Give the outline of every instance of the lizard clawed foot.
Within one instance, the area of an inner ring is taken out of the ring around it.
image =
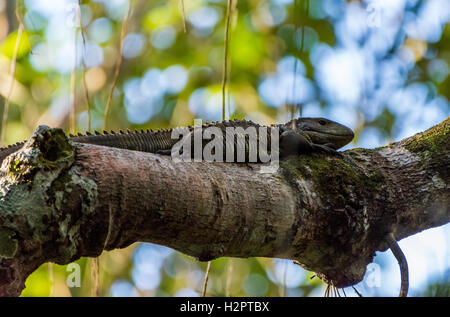
[[[408,266],[406,258],[398,244],[393,234],[389,233],[385,238],[385,240],[398,262],[400,268],[401,278],[401,287],[399,297],[406,297],[408,292],[409,285],[409,281]]]
[[[316,151],[324,152],[328,154],[338,155],[338,156],[342,157],[342,154],[341,154],[333,148],[326,144],[311,144],[313,150]]]
[[[158,150],[154,153],[156,154],[163,155],[171,155],[171,149],[167,150]]]

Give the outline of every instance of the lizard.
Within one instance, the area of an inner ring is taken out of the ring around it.
[[[268,127],[266,143],[270,150],[271,128],[277,127],[279,132],[279,155],[281,160],[290,156],[313,152],[324,152],[330,154],[336,154],[338,149],[349,143],[354,136],[353,130],[339,123],[323,118],[297,118],[286,123],[263,126],[248,120],[231,120],[205,123],[200,127],[203,131],[207,128],[218,128],[225,134],[227,128],[243,128],[236,133],[236,137],[233,141],[233,149],[237,146],[239,137],[248,127],[254,127],[257,134],[260,127]],[[75,135],[69,134],[69,140],[74,142],[92,144],[165,155],[170,155],[172,148],[181,139],[172,137],[173,133],[181,135],[183,130],[192,136],[195,132],[193,126],[170,129],[131,131],[107,132],[107,131],[82,134]],[[26,143],[23,141],[0,149],[0,163],[9,155],[19,150]],[[248,150],[248,144],[239,144],[242,146]],[[248,152],[245,159],[248,160]]]
[[[339,154],[338,150],[350,142],[354,137],[353,131],[344,125],[325,118],[311,118],[301,117],[282,124],[276,124],[268,126],[267,138],[265,141],[269,147],[272,129],[276,127],[279,139],[279,153],[280,159],[313,152],[324,152],[330,154]],[[195,136],[195,127],[189,126],[184,128],[180,127],[171,129],[131,131],[107,132],[107,131],[82,134],[74,135],[69,135],[69,140],[73,142],[92,144],[117,148],[147,152],[164,155],[170,155],[174,147],[181,139],[172,137],[173,133],[186,131],[188,136]],[[400,266],[402,279],[400,296],[406,296],[408,289],[408,270],[406,260],[392,234],[390,232],[384,240],[392,250]],[[256,132],[262,126],[249,120],[228,120],[224,121],[206,123],[201,126],[202,133],[207,128],[219,128],[221,132],[226,133],[226,128],[242,128],[241,132],[237,133],[236,137],[244,130],[250,127],[254,127]],[[17,151],[27,142],[23,141],[0,149],[0,164],[9,155]],[[238,147],[238,137],[233,140],[233,148]],[[241,144],[248,152],[248,141],[244,138],[246,144]]]

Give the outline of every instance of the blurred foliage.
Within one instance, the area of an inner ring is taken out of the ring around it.
[[[233,0],[229,52],[230,77],[226,109],[228,118],[246,118],[267,124],[290,119],[292,105],[302,106],[304,116],[325,116],[348,125],[357,132],[352,146],[376,147],[421,131],[441,121],[449,115],[450,7],[447,0],[349,1],[307,0]],[[0,0],[0,96],[2,105],[12,79],[14,84],[6,128],[6,144],[27,139],[39,123],[69,129],[71,107],[75,106],[77,130],[83,132],[88,129],[86,90],[91,108],[92,129],[102,129],[105,106],[118,57],[123,59],[113,96],[108,129],[161,128],[192,124],[194,118],[221,120],[221,94],[226,0],[184,0],[187,30],[184,34],[180,0],[158,1],[133,0],[123,45],[123,57],[118,56],[122,22],[129,0],[82,0],[80,8],[75,0],[55,1],[19,1],[19,12],[25,26],[18,51],[15,78],[7,75],[17,38],[18,21],[15,15],[15,0]],[[123,250],[104,253],[100,258],[100,295],[143,295],[160,296],[193,295],[201,292],[205,263],[199,263],[184,255],[142,243]],[[212,262],[208,294],[222,296],[228,291],[233,296],[279,296],[285,294],[295,296],[319,295],[324,286],[318,279],[285,261],[266,259],[224,259]],[[90,262],[80,258],[76,263],[80,265],[82,276],[81,288],[67,288],[65,281],[68,275],[67,266],[54,265],[54,294],[61,296],[91,296]],[[48,296],[50,289],[48,267],[46,263],[29,277],[23,296]],[[158,254],[159,263],[153,256],[138,260],[135,250],[148,255]],[[76,84],[72,105],[70,82],[74,75]],[[77,18],[80,9],[81,27]]]
[[[450,297],[450,282],[445,282],[443,283],[434,283],[428,286],[426,290],[423,294],[423,296],[428,297]]]

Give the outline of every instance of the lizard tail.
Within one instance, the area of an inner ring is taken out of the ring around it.
[[[389,233],[386,237],[385,240],[399,263],[401,275],[401,287],[399,297],[406,297],[408,292],[409,283],[408,270],[408,266],[406,258],[398,244],[393,234]]]

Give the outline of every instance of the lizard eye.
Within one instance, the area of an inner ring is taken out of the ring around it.
[[[318,121],[320,125],[326,125],[326,121],[324,120],[320,120]]]

